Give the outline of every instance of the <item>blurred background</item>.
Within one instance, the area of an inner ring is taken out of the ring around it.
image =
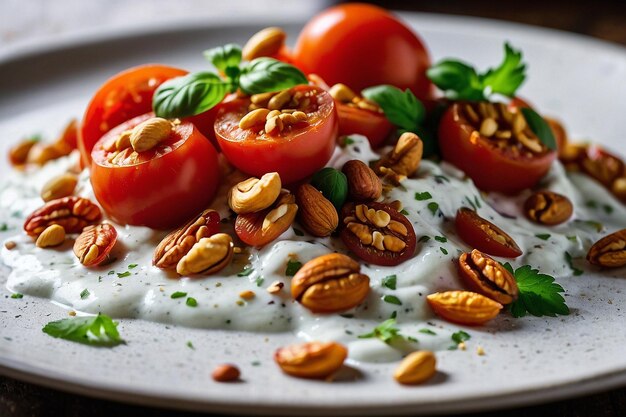
[[[205,21],[209,24],[227,19],[244,20],[250,19],[261,20],[271,18],[277,21],[292,19],[304,21],[320,10],[341,1],[323,0],[113,0],[0,0],[0,49],[14,48],[56,37],[74,36],[106,30],[116,31],[142,28],[153,24],[171,25],[181,21]],[[534,0],[497,2],[490,0],[423,0],[407,1],[393,0],[371,2],[391,9],[475,16],[512,21],[575,32],[626,45],[626,0],[602,0],[588,1],[566,0]]]

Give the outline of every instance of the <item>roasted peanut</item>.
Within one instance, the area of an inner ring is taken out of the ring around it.
[[[230,382],[237,381],[240,377],[240,372],[238,368],[234,365],[230,364],[223,364],[218,366],[213,370],[212,374],[212,378],[217,382]]]

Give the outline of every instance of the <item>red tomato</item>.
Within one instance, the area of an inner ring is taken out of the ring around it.
[[[359,134],[367,137],[373,149],[374,148],[381,146],[394,128],[394,127],[383,114],[377,113],[367,110],[351,107],[345,104],[336,103],[339,120],[339,135]]]
[[[307,23],[300,34],[293,52],[294,62],[306,73],[314,73],[320,76],[330,85],[344,83],[357,92],[367,87],[383,84],[390,84],[402,89],[410,88],[418,98],[426,98],[430,96],[431,84],[424,72],[430,67],[430,57],[422,42],[410,28],[382,8],[370,5],[354,3],[333,7],[316,16]]]
[[[245,173],[258,177],[269,172],[278,172],[284,185],[303,179],[325,166],[334,151],[338,128],[336,111],[332,97],[326,92],[314,86],[300,85],[291,89],[292,93],[310,94],[310,103],[305,107],[297,109],[306,113],[308,117],[307,122],[294,125],[278,134],[271,135],[264,132],[262,123],[250,129],[240,129],[239,123],[243,116],[248,113],[249,99],[238,99],[222,105],[214,125],[216,136],[222,151],[230,163]]]
[[[150,150],[138,153],[129,148],[121,151],[122,157],[113,158],[115,154],[111,151],[107,151],[119,136],[123,132],[154,116],[151,112],[132,119],[113,129],[102,137],[95,145],[92,152],[91,181],[96,198],[111,218],[117,222],[124,224],[140,225],[161,229],[171,228],[179,225],[206,208],[214,197],[219,181],[219,174],[217,154],[210,142],[188,121],[175,126],[169,137]]]
[[[444,113],[439,126],[439,145],[444,159],[452,163],[465,172],[474,182],[479,189],[490,191],[498,191],[506,193],[515,193],[535,185],[548,171],[557,153],[546,148],[542,153],[534,153],[523,151],[513,145],[508,145],[502,148],[497,146],[497,143],[481,135],[461,110],[462,103],[455,103]]]
[[[457,234],[463,241],[472,247],[490,255],[511,258],[515,258],[521,255],[522,251],[513,239],[501,229],[487,220],[481,217],[474,211],[465,207],[461,207],[457,212],[455,220],[455,226]]]
[[[128,69],[112,77],[101,86],[91,100],[83,117],[78,142],[82,162],[84,166],[90,166],[91,156],[91,151],[95,143],[107,132],[116,126],[132,118],[152,111],[152,96],[157,87],[168,79],[188,74],[186,70],[160,65],[143,65]]]

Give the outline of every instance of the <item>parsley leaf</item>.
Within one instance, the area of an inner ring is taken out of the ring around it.
[[[427,192],[416,192],[415,195],[415,200],[420,201],[422,201],[427,200],[432,198],[432,196],[429,192],[425,191]]]
[[[100,313],[99,315],[90,317],[84,317],[68,318],[56,321],[50,322],[43,327],[42,331],[47,334],[53,337],[91,345],[111,347],[125,342],[120,337],[117,328],[117,324],[108,316]]]
[[[402,304],[401,300],[397,297],[393,295],[384,295],[382,298],[382,300],[388,303],[396,305],[402,305]]]
[[[399,338],[405,338],[400,333],[399,329],[395,327],[397,323],[395,318],[390,318],[374,328],[372,332],[364,334],[357,336],[361,339],[370,338],[377,338],[389,345],[394,339]]]
[[[546,241],[544,240],[548,240],[551,236],[551,235],[546,233],[544,234],[536,234],[535,236],[540,239]]]
[[[538,269],[534,269],[528,265],[522,266],[514,271],[510,264],[507,263],[503,266],[513,274],[517,282],[519,291],[519,295],[517,300],[509,306],[511,313],[514,317],[522,317],[529,314],[539,317],[544,316],[556,317],[556,315],[568,315],[570,311],[565,302],[565,300],[561,294],[565,290],[551,276],[539,273]]]
[[[373,87],[367,88],[362,91],[362,95],[366,98],[377,103],[382,109],[387,119],[394,125],[403,130],[415,132],[416,128],[423,123],[425,116],[425,110],[423,105],[408,88],[404,92],[396,87],[389,85],[379,85]]]
[[[439,204],[435,202],[432,202],[427,205],[427,206],[433,216],[436,215],[439,210]]]
[[[262,286],[264,282],[264,278],[262,277],[258,277],[255,281],[255,282],[257,286],[257,287],[261,287]]]
[[[238,277],[243,277],[248,276],[255,270],[250,266],[246,266],[243,270],[238,273],[237,274]]]
[[[501,94],[508,97],[513,97],[518,89],[524,81],[526,77],[525,71],[526,67],[522,60],[522,54],[520,50],[515,50],[509,43],[505,43],[505,56],[501,65],[496,68],[489,69],[485,74],[480,77],[483,86],[489,89],[491,93]]]
[[[467,332],[460,330],[451,335],[451,340],[458,344],[466,341],[470,339],[471,337]]]
[[[397,275],[389,275],[391,276],[384,277],[381,283],[381,285],[392,290],[396,290],[397,279]]]
[[[431,335],[436,335],[437,333],[427,328],[423,328],[419,330],[419,334],[420,333]]]
[[[583,275],[584,271],[580,269],[575,267],[573,263],[573,259],[570,253],[566,251],[564,255],[565,259],[565,260],[570,268],[573,272],[574,276],[578,276]]]
[[[190,307],[197,307],[198,304],[196,299],[192,297],[188,297],[186,300],[186,305]]]
[[[294,276],[302,266],[303,265],[300,261],[289,259],[291,260],[288,260],[286,269],[285,274],[287,276]]]
[[[127,277],[131,275],[131,272],[130,271],[126,271],[122,273],[117,273],[118,278],[123,278]]]
[[[23,298],[23,294],[19,293],[13,293],[12,295],[11,293],[11,298],[14,299],[21,299]]]
[[[186,294],[188,293],[184,292],[177,291],[172,294],[171,294],[170,298],[173,299],[182,298],[188,295]]]

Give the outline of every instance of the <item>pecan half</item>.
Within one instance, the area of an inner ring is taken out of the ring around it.
[[[398,184],[404,179],[413,175],[417,170],[421,161],[423,153],[423,143],[417,135],[411,132],[405,132],[400,137],[393,150],[382,158],[375,164],[374,171],[381,176],[393,183]]]
[[[571,216],[573,212],[573,205],[567,197],[553,192],[544,190],[533,193],[524,203],[524,210],[527,218],[539,224],[552,225],[556,225],[567,221]]]
[[[360,265],[348,256],[337,253],[332,253],[315,258],[304,265],[293,278],[291,284],[292,297],[313,312],[328,313],[344,311],[359,305],[366,297],[370,289],[368,276],[360,273]]]
[[[201,239],[217,233],[219,226],[220,216],[215,210],[207,209],[184,225],[168,234],[159,244],[155,250],[152,262],[156,267],[163,269],[174,269],[182,257],[186,255],[193,246]]]
[[[88,225],[96,223],[101,219],[101,212],[99,207],[86,198],[71,196],[49,201],[45,205],[31,213],[27,218],[24,224],[24,230],[31,236],[37,236],[50,225],[57,224],[63,227],[66,233],[79,233]]]
[[[469,287],[473,291],[480,293],[504,305],[509,304],[516,300],[518,296],[518,287],[515,279],[509,271],[504,268],[501,264],[490,257],[475,249],[470,253],[464,253],[459,257],[458,264],[459,274]]]
[[[335,342],[321,342],[315,341],[297,345],[293,345],[281,348],[276,351],[273,358],[283,371],[289,375],[301,378],[322,379],[328,377],[339,369],[343,364],[347,356],[348,350],[342,345]]]
[[[470,246],[491,255],[512,258],[520,256],[522,251],[514,240],[506,233],[494,224],[478,215],[475,211],[465,207],[461,207],[457,212],[455,222],[456,232],[461,239]]]
[[[99,225],[86,227],[78,237],[75,242],[73,248],[74,253],[83,265],[89,267],[98,265],[105,260],[117,241],[117,232],[113,225],[108,223],[104,223]]]
[[[224,233],[218,233],[208,237],[200,239],[178,263],[176,269],[177,273],[181,275],[202,274],[210,274],[218,272],[227,266],[230,262],[234,254],[234,246],[232,238],[228,235]]]
[[[431,294],[427,296],[427,301],[436,314],[448,321],[466,325],[481,325],[497,316],[503,306],[497,302],[477,293],[466,291],[448,291],[444,292]]]
[[[296,199],[299,209],[298,215],[299,221],[306,230],[311,234],[318,237],[323,237],[328,236],[337,228],[339,220],[337,211],[331,202],[322,195],[323,194],[310,184],[301,184],[296,191]]]
[[[382,193],[382,183],[372,169],[360,160],[350,160],[344,164],[342,171],[346,176],[348,184],[348,190],[351,197],[357,201],[366,201],[378,199]]]
[[[587,256],[587,260],[592,264],[605,267],[620,267],[626,265],[626,229],[623,229],[602,238],[593,245],[588,252]]]

